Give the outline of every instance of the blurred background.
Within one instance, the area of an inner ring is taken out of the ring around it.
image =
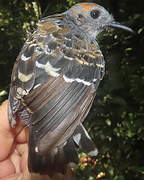
[[[103,80],[100,85],[92,108],[84,124],[99,149],[99,156],[95,159],[88,158],[84,153],[79,153],[80,158],[80,162],[77,168],[74,169],[75,175],[74,180],[94,180],[98,179],[103,180],[144,180],[144,0],[100,0],[88,1],[86,2],[94,2],[103,6],[112,13],[117,21],[130,27],[135,31],[135,34],[131,34],[117,29],[102,33],[98,38],[99,44],[104,55],[106,63],[106,72]],[[86,0],[54,0],[50,1],[42,0],[0,0],[0,104],[8,97],[10,78],[14,62],[19,53],[24,42],[30,34],[36,27],[37,20],[43,17],[52,14],[64,11],[77,2],[83,2]]]

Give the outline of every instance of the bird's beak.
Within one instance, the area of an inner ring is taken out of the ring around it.
[[[134,33],[134,31],[130,28],[117,22],[113,22],[108,25],[111,27],[118,28],[128,31],[132,33]]]

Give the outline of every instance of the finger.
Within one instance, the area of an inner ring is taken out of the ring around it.
[[[29,134],[29,130],[26,126],[26,128],[22,128],[24,129],[16,136],[15,142],[18,143],[27,143],[28,141]]]
[[[5,160],[1,162],[0,163],[0,179],[3,177],[10,175],[15,173],[15,168],[13,164],[10,159],[6,159],[8,160]]]
[[[8,120],[8,101],[5,101],[0,107],[0,148],[1,146],[0,151],[0,161],[2,161],[7,158],[11,151],[14,139],[12,132],[11,134],[11,130]]]
[[[21,171],[20,163],[21,161],[21,157],[19,153],[18,153],[16,149],[14,151],[9,158],[11,161],[15,169],[15,173],[20,173]]]
[[[21,158],[20,162],[20,166],[21,172],[23,172],[27,169],[29,168],[27,166],[28,162],[27,164],[28,154],[28,144],[26,143],[24,144],[18,144],[16,147],[16,149],[19,154]]]
[[[8,120],[8,101],[5,101],[0,107],[0,147],[2,147],[4,148],[0,148],[0,161],[1,161],[8,157],[8,156],[11,152],[14,141],[17,143],[24,143],[28,141],[28,128],[24,128],[24,127],[20,121],[19,122],[16,126],[16,128],[12,129]]]

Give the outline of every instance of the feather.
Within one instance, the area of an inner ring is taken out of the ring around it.
[[[93,142],[88,134],[88,133],[82,124],[81,124],[78,126],[77,127],[73,134],[73,138],[74,142],[78,145],[82,152],[84,152],[91,156],[97,156],[98,152],[97,148],[95,147],[95,143]]]
[[[16,119],[20,119],[23,124],[29,127],[30,134],[29,137],[29,154],[28,161],[29,171],[42,174],[52,174],[56,171],[64,173],[67,165],[78,162],[78,158],[76,150],[78,147],[83,151],[91,155],[96,155],[96,149],[92,141],[81,124],[87,116],[95,96],[95,92],[102,77],[104,66],[103,57],[98,46],[89,39],[85,38],[85,34],[80,31],[76,31],[69,26],[66,26],[62,16],[57,15],[42,19],[38,24],[38,28],[26,42],[19,55],[13,69],[11,87],[9,97],[9,119],[12,125],[17,124]],[[79,135],[81,137],[78,142]]]

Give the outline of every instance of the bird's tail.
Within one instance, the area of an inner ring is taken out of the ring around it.
[[[47,174],[51,176],[57,172],[59,172],[65,174],[66,170],[65,172],[67,166],[72,166],[78,163],[78,159],[77,148],[91,156],[95,156],[99,153],[95,146],[94,142],[93,142],[85,129],[81,123],[76,129],[71,137],[63,144],[54,148],[46,155],[41,154],[37,151],[37,147],[35,143],[35,136],[32,131],[31,133],[30,131],[29,144],[29,154],[28,165],[30,172],[43,174]]]

